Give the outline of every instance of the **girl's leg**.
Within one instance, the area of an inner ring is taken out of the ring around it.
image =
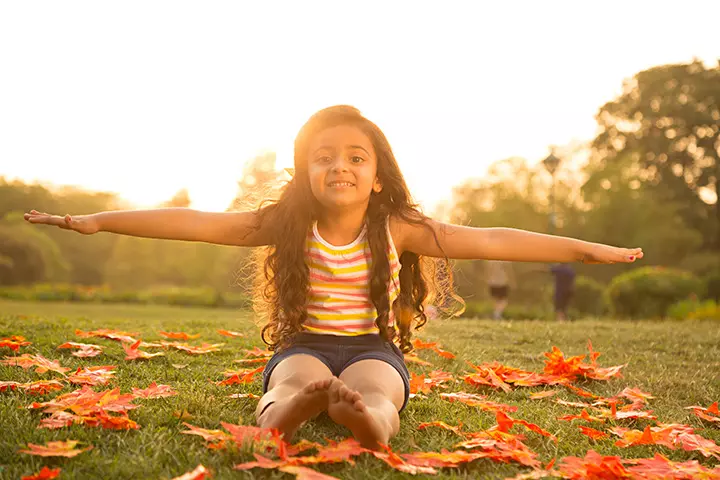
[[[285,439],[289,442],[296,430],[306,421],[327,409],[328,405],[328,396],[327,391],[334,377],[326,365],[318,359],[310,355],[302,354],[296,354],[288,357],[280,362],[273,370],[270,377],[267,391],[260,400],[256,412],[256,419],[258,426],[265,428],[276,428],[285,434]]]
[[[386,444],[399,431],[399,411],[404,403],[405,387],[401,376],[393,366],[381,360],[369,359],[359,361],[346,368],[341,374],[338,380],[333,381],[329,390],[328,414],[336,422],[349,428],[357,440],[366,448],[378,449],[378,444]]]

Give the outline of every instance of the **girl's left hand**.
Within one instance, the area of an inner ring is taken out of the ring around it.
[[[585,251],[581,260],[583,263],[594,264],[632,263],[636,260],[643,257],[643,252],[641,248],[631,248],[631,249],[615,247],[603,244],[591,243]]]

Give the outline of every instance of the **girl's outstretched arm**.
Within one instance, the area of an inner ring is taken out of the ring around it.
[[[85,234],[93,234],[101,231],[140,237],[204,242],[216,244],[243,246],[258,246],[268,244],[267,234],[263,230],[257,228],[257,212],[226,212],[220,213],[204,212],[186,208],[164,208],[147,210],[126,210],[102,212],[88,215],[73,216],[69,215],[61,216],[38,212],[34,210],[24,215],[25,220],[34,224],[51,225]]]
[[[443,223],[432,220],[428,221],[429,227],[409,223],[400,219],[394,219],[391,223],[391,231],[400,255],[405,249],[421,255],[440,257],[444,256],[455,259],[481,259],[535,262],[572,262],[581,261],[585,263],[630,263],[643,256],[642,248],[622,248],[565,237],[555,236],[508,228],[477,228]],[[435,243],[434,232],[441,248]]]

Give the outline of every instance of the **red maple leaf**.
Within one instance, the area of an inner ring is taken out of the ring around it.
[[[54,469],[50,469],[45,465],[38,473],[28,476],[23,476],[21,480],[49,480],[57,478],[59,476],[61,469],[59,468]]]
[[[186,340],[199,338],[201,334],[195,334],[191,335],[184,332],[171,332],[159,331],[158,333],[163,336],[167,338],[181,340]]]

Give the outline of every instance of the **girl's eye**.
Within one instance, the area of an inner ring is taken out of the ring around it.
[[[332,158],[328,156],[322,156],[317,158],[317,161],[321,163],[327,163],[332,161]]]
[[[359,156],[353,156],[351,159],[352,163],[358,164],[364,162],[364,158]]]

